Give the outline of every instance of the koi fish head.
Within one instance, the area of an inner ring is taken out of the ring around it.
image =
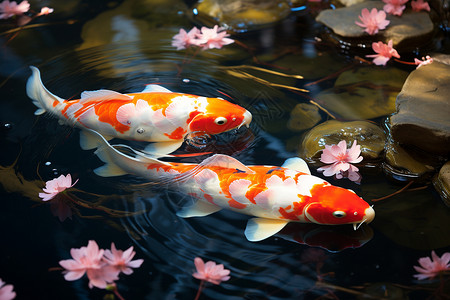
[[[216,134],[228,131],[246,125],[248,128],[252,118],[251,113],[238,105],[234,104],[222,99],[216,98],[207,98],[208,104],[205,112],[200,112],[195,115],[189,124],[189,131],[194,132],[198,131],[210,134]]]
[[[347,189],[329,185],[313,191],[312,196],[314,201],[305,207],[305,215],[312,223],[333,225],[342,224],[353,224],[354,230],[363,223],[369,223],[374,219],[375,213],[372,207],[366,202],[352,191]]]

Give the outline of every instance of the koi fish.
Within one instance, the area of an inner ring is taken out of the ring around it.
[[[28,95],[38,108],[35,112],[35,116],[47,112],[59,118],[61,123],[79,127],[83,129],[93,129],[104,135],[106,139],[118,138],[150,142],[155,142],[145,147],[145,152],[163,155],[170,153],[179,148],[188,134],[193,133],[199,133],[213,135],[239,128],[245,124],[248,128],[252,118],[251,113],[242,107],[219,98],[209,98],[187,94],[175,93],[161,86],[150,84],[140,93],[123,94],[109,90],[85,91],[78,100],[65,100],[49,92],[42,83],[39,70],[31,65],[32,74],[28,80],[26,88]],[[90,141],[88,136],[82,132],[80,142],[83,149],[93,149],[95,142]]]
[[[112,146],[99,134],[93,131],[88,132],[97,140],[97,149],[94,153],[106,164],[94,170],[97,175],[106,177],[130,174],[156,181],[172,183],[174,188],[193,197],[196,201],[193,205],[184,208],[176,214],[181,217],[195,217],[206,216],[225,208],[255,217],[248,221],[245,231],[246,238],[250,241],[260,241],[277,233],[290,222],[313,223],[327,225],[352,224],[355,230],[363,223],[370,223],[376,214],[370,205],[350,190],[334,186],[318,177],[312,176],[305,162],[300,158],[290,158],[281,167],[260,165],[248,166],[229,156],[221,154],[216,154],[206,159],[199,164],[166,162],[147,156],[127,146]],[[119,151],[120,147],[125,147],[128,152],[132,152],[136,156],[130,156]]]

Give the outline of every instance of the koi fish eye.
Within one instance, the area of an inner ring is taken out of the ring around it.
[[[141,134],[145,132],[146,131],[142,128],[138,128],[137,131],[138,134]]]
[[[214,122],[218,125],[223,125],[227,123],[227,119],[224,117],[220,117],[216,118]]]
[[[346,213],[342,211],[335,211],[332,213],[334,217],[338,218],[342,218],[346,216]]]

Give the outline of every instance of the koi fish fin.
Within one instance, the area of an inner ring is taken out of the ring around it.
[[[147,84],[145,88],[141,93],[149,93],[153,92],[168,93],[172,93],[172,91],[168,90],[168,89],[156,84]]]
[[[79,103],[82,103],[88,101],[96,101],[101,102],[99,101],[114,100],[124,100],[128,101],[134,98],[131,96],[110,90],[101,89],[103,90],[89,91],[85,91],[81,93],[81,97]]]
[[[285,227],[289,222],[288,220],[271,219],[261,218],[253,218],[248,221],[247,226],[245,230],[245,235],[248,240],[254,242],[263,240],[275,234]]]
[[[214,204],[213,204],[199,200],[194,205],[183,208],[178,212],[177,213],[178,216],[183,218],[196,217],[202,217],[216,212],[222,209],[222,208]]]
[[[294,157],[286,160],[282,166],[284,168],[295,170],[297,171],[311,175],[311,173],[308,166],[304,160],[298,157]]]
[[[32,73],[27,82],[26,87],[26,91],[28,96],[33,100],[33,104],[38,107],[34,114],[36,115],[40,115],[46,112],[47,110],[51,112],[53,107],[53,103],[57,100],[60,104],[65,100],[49,92],[43,84],[40,75],[39,69],[33,66],[30,66]]]
[[[83,130],[81,131],[80,132],[80,147],[84,150],[88,150],[97,148],[103,144],[104,143],[99,143],[99,138],[94,135],[91,133],[87,133],[89,132]],[[112,139],[114,137],[107,136],[103,136],[104,139],[108,141]]]
[[[108,163],[103,166],[94,169],[94,173],[100,176],[104,177],[108,177],[119,176],[129,174],[121,168],[116,165]],[[97,151],[96,154],[98,155]]]
[[[155,158],[166,156],[168,154],[180,148],[183,143],[183,139],[179,141],[167,142],[158,142],[150,144],[145,147],[144,152],[150,155]]]
[[[243,172],[251,174],[255,174],[255,172],[236,159],[226,155],[222,154],[216,154],[206,159],[202,162],[198,166],[209,168],[207,167],[216,167],[231,168],[236,169]]]

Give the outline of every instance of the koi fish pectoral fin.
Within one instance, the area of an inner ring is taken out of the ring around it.
[[[265,239],[277,233],[287,225],[290,222],[286,220],[273,219],[259,218],[253,218],[248,221],[247,226],[245,230],[245,235],[248,240],[252,242],[260,241]]]
[[[98,146],[102,144],[101,142],[100,144],[98,137],[94,135],[88,131],[81,130],[80,133],[80,147],[84,150],[88,150],[97,148]],[[103,135],[103,136],[107,141],[112,139],[113,137]]]
[[[159,85],[153,84],[148,84],[145,88],[141,93],[159,92],[162,93],[172,93],[172,91],[168,90],[169,89],[163,87]]]
[[[180,217],[184,218],[195,217],[199,217],[206,216],[210,214],[214,213],[222,209],[222,208],[214,204],[202,201],[197,201],[194,205],[182,208],[177,214]]]
[[[144,152],[151,155],[156,158],[161,157],[173,152],[179,148],[180,148],[183,143],[183,139],[179,141],[167,142],[158,142],[150,144],[145,147]]]
[[[311,173],[307,164],[304,160],[298,157],[294,157],[286,160],[282,166],[284,168],[295,170],[297,171],[311,175]]]

